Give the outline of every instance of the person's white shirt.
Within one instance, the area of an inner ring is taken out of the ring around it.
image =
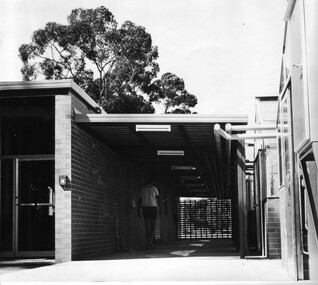
[[[141,190],[140,194],[141,202],[141,206],[144,207],[156,207],[158,206],[156,197],[159,196],[159,192],[157,188],[151,184],[146,184]]]

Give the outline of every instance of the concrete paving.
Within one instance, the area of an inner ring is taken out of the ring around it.
[[[187,284],[221,284],[225,285],[236,284],[269,284],[273,285],[286,284],[318,284],[310,281],[295,282],[287,274],[280,260],[258,259],[240,259],[236,252],[232,252],[229,247],[223,248],[203,242],[192,242],[192,243],[170,246],[160,245],[156,250],[125,253],[119,253],[105,257],[101,257],[97,260],[75,261],[30,269],[20,270],[0,274],[0,280],[1,284],[8,284],[12,285],[16,282],[50,282],[65,282],[69,283],[76,282],[97,282],[118,283],[127,282],[142,283],[146,282],[159,283],[164,282],[174,283],[187,282]],[[219,247],[219,252],[215,249]]]
[[[226,257],[182,257],[178,258],[159,258],[137,259],[105,260],[83,261],[76,261],[20,271],[13,273],[8,273],[0,276],[1,285],[7,282],[114,282],[202,282],[214,284],[290,284],[294,283],[286,274],[279,260],[243,260]],[[303,284],[309,284],[308,281]]]

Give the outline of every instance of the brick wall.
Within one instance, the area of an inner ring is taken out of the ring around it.
[[[266,204],[267,214],[267,245],[268,257],[273,259],[277,259],[281,258],[281,245],[280,220],[279,197],[268,197],[267,200]]]
[[[131,251],[143,249],[145,245],[144,224],[143,219],[137,217],[137,208],[140,189],[144,184],[143,172],[134,165],[126,161],[120,156],[108,148],[92,134],[88,133],[74,122],[74,112],[90,113],[86,106],[72,94],[56,95],[55,118],[55,182],[56,197],[55,220],[56,230],[55,234],[56,242],[55,246],[56,250],[55,258],[57,263],[75,260],[88,259],[109,254],[118,251]],[[175,229],[170,226],[175,224],[173,211],[168,207],[162,218],[160,239],[165,240],[175,240]],[[165,203],[173,203],[174,199],[167,190],[172,187],[162,183],[159,188],[161,194],[166,192],[170,194],[165,199]],[[66,186],[59,186],[59,175],[67,175],[69,180]]]
[[[296,253],[295,225],[295,209],[292,195],[292,187],[287,187],[285,186],[280,188],[279,193],[280,208],[281,228],[282,260],[282,262],[290,277],[295,278],[297,277],[296,268],[297,268],[295,263],[296,261],[295,257]]]
[[[84,259],[115,252],[121,250],[131,250],[138,249],[144,246],[144,240],[143,225],[141,220],[137,218],[137,200],[142,178],[141,174],[137,168],[123,160],[120,156],[110,150],[97,140],[73,123],[72,128],[72,260]]]
[[[67,175],[70,180],[72,180],[71,165],[71,107],[72,105],[71,96],[60,95],[55,97],[55,259],[57,263],[62,262],[66,262],[71,260],[71,248],[72,244],[71,239],[71,200],[70,183],[66,188],[62,188],[58,183],[60,175]]]
[[[55,100],[55,237],[55,259],[57,263],[73,260],[86,259],[111,253],[122,250],[136,250],[144,247],[144,232],[143,221],[137,217],[137,206],[140,188],[143,184],[143,175],[138,168],[126,161],[108,148],[102,143],[75,124],[73,119],[74,107],[81,112],[90,112],[78,99],[70,95],[56,95]],[[66,186],[59,186],[59,175],[66,175],[69,180]]]

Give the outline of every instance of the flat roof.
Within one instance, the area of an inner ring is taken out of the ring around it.
[[[0,82],[0,96],[11,95],[15,92],[28,90],[29,91],[35,90],[40,91],[40,90],[44,91],[63,90],[63,89],[71,91],[87,104],[94,108],[100,107],[91,97],[72,80],[52,80],[30,81],[10,81]]]

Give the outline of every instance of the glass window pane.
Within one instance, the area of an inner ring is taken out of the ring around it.
[[[50,188],[54,189],[54,161],[19,161],[19,181],[18,185],[19,191],[18,230],[18,251],[45,251],[54,250],[54,215],[50,213],[50,206],[45,204],[50,202]]]
[[[0,151],[1,155],[20,155],[43,154],[54,154],[54,124],[55,101],[54,96],[51,97],[20,97],[0,98],[0,120],[1,126],[0,143],[1,147]]]
[[[2,155],[19,155],[42,154],[54,154],[54,119],[51,115],[47,117],[2,117]]]

